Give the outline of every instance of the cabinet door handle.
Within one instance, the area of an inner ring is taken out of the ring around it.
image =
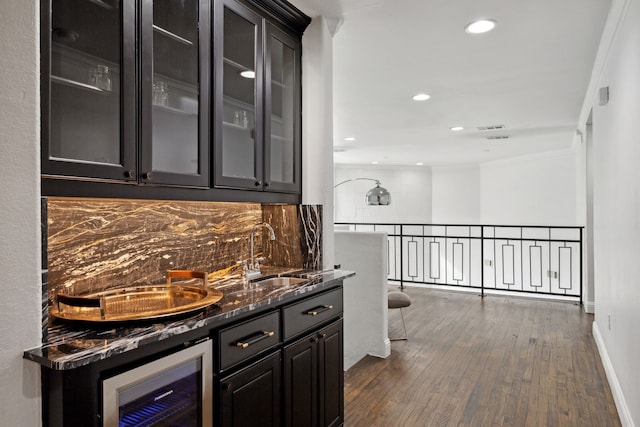
[[[135,176],[135,171],[131,170],[127,171],[125,171],[124,174],[125,178],[134,179],[136,175]]]
[[[143,179],[151,181],[152,179],[152,172],[146,172],[142,174],[142,177]]]
[[[262,181],[256,181],[254,185],[257,187],[262,186]]]
[[[254,344],[267,338],[274,336],[274,331],[261,331],[261,332],[242,340],[236,342],[236,347],[244,349],[249,347],[249,346]]]
[[[265,187],[269,187],[271,184],[271,182],[265,182]]]
[[[333,305],[322,305],[306,312],[305,315],[315,316],[329,310],[333,309]]]

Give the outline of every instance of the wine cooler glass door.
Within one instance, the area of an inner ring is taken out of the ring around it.
[[[110,378],[103,381],[104,413],[104,426],[133,427],[169,426],[182,427],[208,427],[212,425],[211,370],[211,344],[209,340],[202,343]]]

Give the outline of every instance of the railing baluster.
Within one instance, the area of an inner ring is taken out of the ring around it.
[[[481,297],[484,298],[484,263],[485,265],[484,256],[484,226],[480,226],[481,234],[480,232],[481,246]]]
[[[403,250],[404,246],[403,237],[403,226],[404,225],[400,224],[400,289],[403,290],[404,288],[404,265]]]
[[[579,290],[580,288],[579,296],[580,294],[579,301],[580,305],[584,304],[583,303],[583,228],[580,228],[580,238],[579,247],[580,259],[580,263],[579,267],[580,273],[579,278],[580,276]]]

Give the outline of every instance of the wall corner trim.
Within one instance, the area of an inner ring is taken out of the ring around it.
[[[612,393],[617,408],[621,423],[623,427],[636,427],[634,423],[628,406],[614,368],[608,353],[602,336],[599,330],[598,324],[594,320],[592,328],[592,331],[602,362]]]

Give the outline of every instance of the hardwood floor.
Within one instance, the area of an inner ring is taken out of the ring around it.
[[[564,302],[553,302],[513,297],[489,296],[482,299],[476,294],[417,288],[404,288],[414,303],[404,310],[409,340],[392,342],[392,354],[386,360],[368,356],[345,373],[345,426],[619,426],[620,422],[591,331],[593,316],[585,314],[578,305]],[[398,310],[389,310],[390,337],[402,334],[401,316]]]

